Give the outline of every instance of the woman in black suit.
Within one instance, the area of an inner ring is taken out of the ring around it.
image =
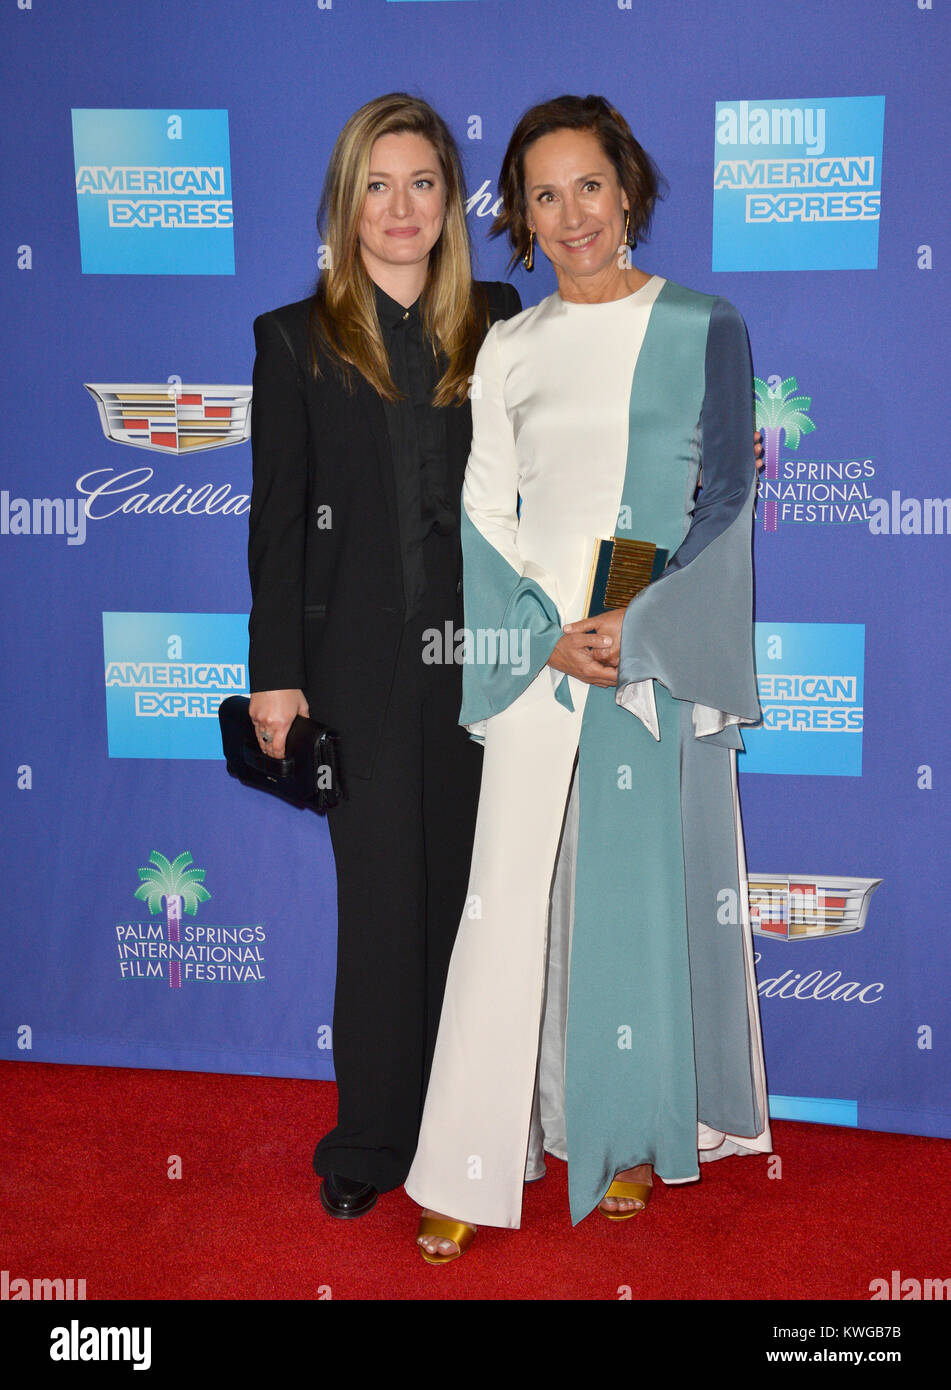
[[[462,625],[459,499],[472,434],[468,390],[478,348],[491,322],[519,312],[518,294],[509,285],[472,283],[459,154],[444,122],[425,102],[398,92],[367,103],[346,122],[331,156],[322,202],[330,259],[312,298],[265,313],[256,320],[252,443],[254,472],[249,539],[251,715],[262,749],[280,757],[292,718],[306,713],[338,730],[349,798],[329,814],[338,886],[338,951],[333,1037],[339,1120],[313,1155],[324,1207],[334,1217],[359,1217],[382,1191],[401,1186],[413,1157],[453,940],[464,907],[480,775],[480,751],[459,726],[461,675],[448,643],[435,663],[433,633]]]

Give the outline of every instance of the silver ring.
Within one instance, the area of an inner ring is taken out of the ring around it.
[[[268,744],[272,742],[273,737],[269,732],[264,732],[260,735],[262,743]]]

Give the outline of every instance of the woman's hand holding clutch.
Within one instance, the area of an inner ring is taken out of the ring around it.
[[[262,751],[272,757],[280,759],[284,757],[286,736],[291,725],[298,714],[309,718],[309,707],[302,691],[297,688],[252,693],[250,698],[249,713]]]

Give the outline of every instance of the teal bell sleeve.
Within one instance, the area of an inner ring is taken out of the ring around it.
[[[616,701],[639,718],[656,739],[660,737],[653,682],[659,681],[675,699],[691,703],[694,736],[742,750],[739,726],[757,724],[761,717],[755,677],[752,629],[752,512],[757,486],[751,443],[754,424],[751,359],[746,329],[739,312],[724,300],[715,299],[710,312],[704,359],[704,392],[696,437],[702,485],[686,534],[660,577],[631,601],[623,620]]]
[[[563,631],[556,581],[538,566],[522,559],[518,549],[518,464],[512,423],[508,416],[503,398],[504,376],[499,353],[498,326],[491,328],[476,359],[472,396],[473,440],[463,491],[461,513],[465,630],[462,709],[459,722],[477,739],[482,736],[484,721],[510,706],[544,668]],[[566,681],[561,681],[555,697],[570,704]]]

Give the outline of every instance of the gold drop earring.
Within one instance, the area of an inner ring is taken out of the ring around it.
[[[530,228],[530,236],[528,248],[522,258],[523,263],[525,270],[531,272],[534,264],[534,230]]]

